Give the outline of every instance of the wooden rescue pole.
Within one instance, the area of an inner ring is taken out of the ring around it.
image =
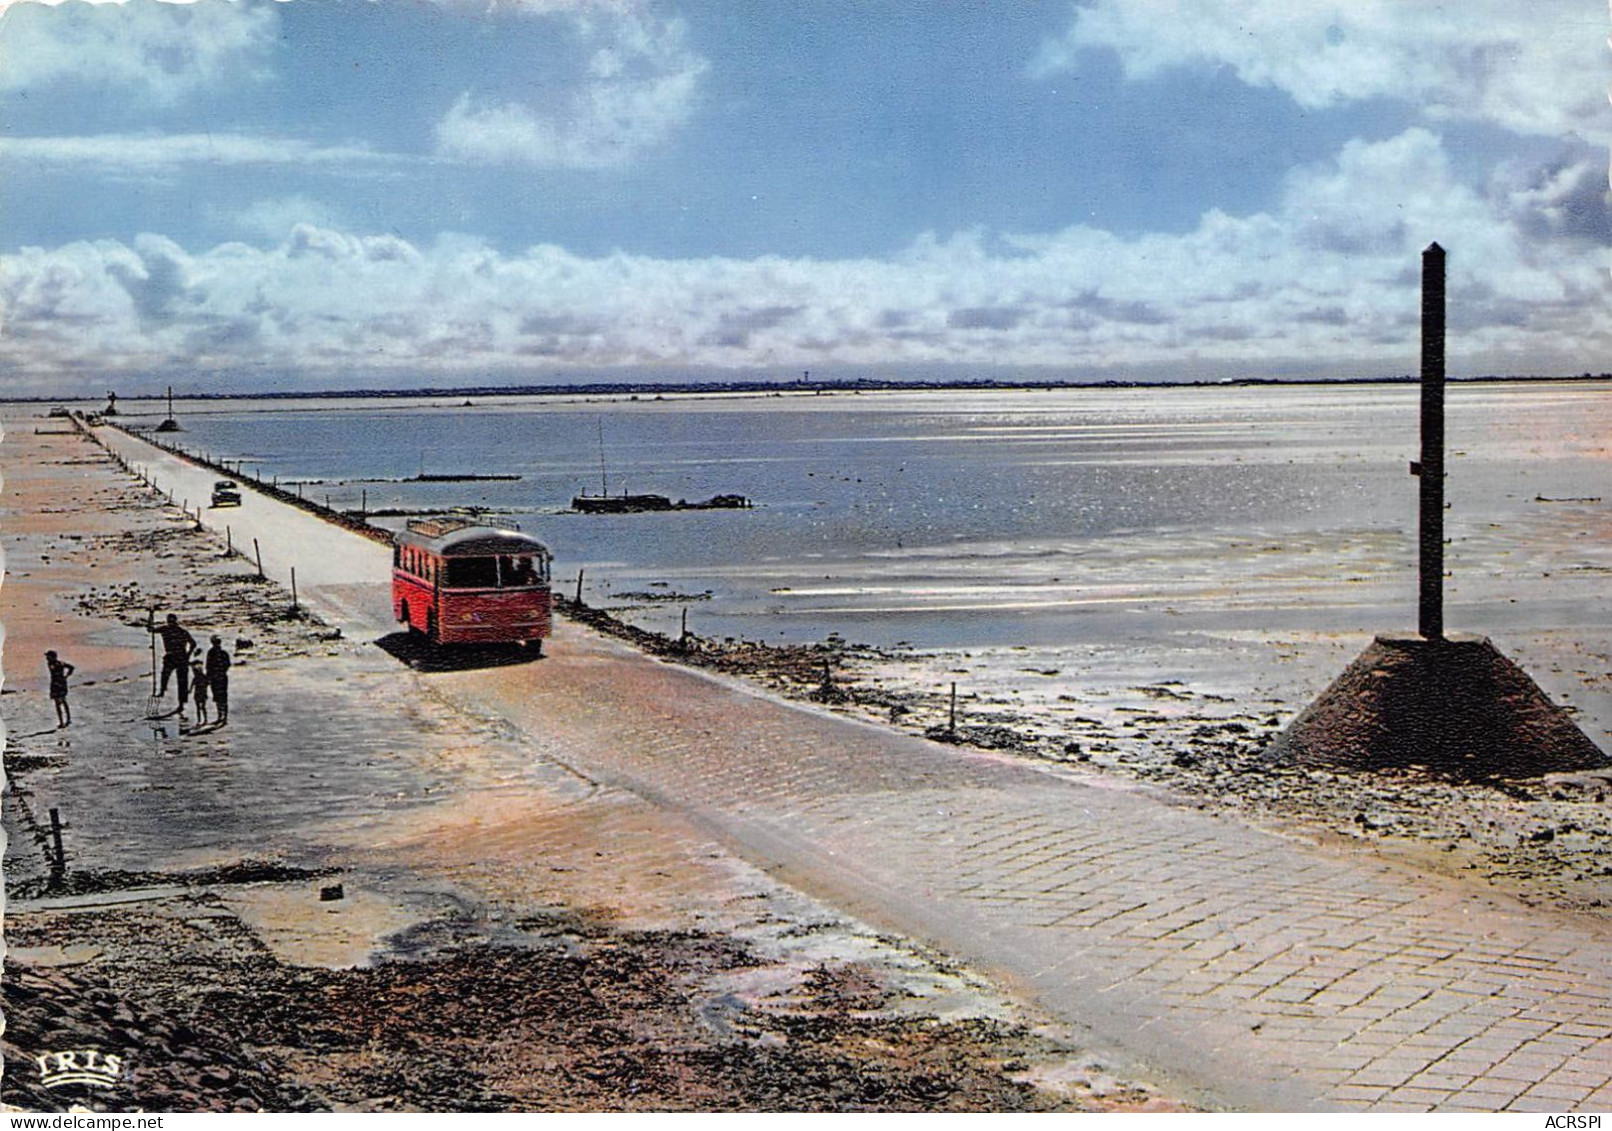
[[[1421,419],[1419,549],[1419,633],[1426,639],[1435,640],[1443,638],[1442,580],[1443,566],[1445,347],[1445,299],[1446,253],[1435,241],[1422,254]]]

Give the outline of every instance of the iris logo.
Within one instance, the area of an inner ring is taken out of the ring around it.
[[[60,1087],[75,1084],[81,1084],[93,1087],[111,1087],[118,1081],[124,1065],[123,1058],[115,1054],[105,1054],[94,1048],[76,1050],[54,1051],[36,1055],[35,1060],[40,1072],[41,1083],[47,1087]]]

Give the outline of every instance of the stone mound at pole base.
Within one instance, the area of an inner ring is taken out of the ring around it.
[[[1530,778],[1552,773],[1598,769],[1612,762],[1525,673],[1500,653],[1486,637],[1451,637],[1439,641],[1413,637],[1378,637],[1267,749],[1267,759],[1293,765],[1357,771],[1419,768],[1442,777],[1465,781]]]

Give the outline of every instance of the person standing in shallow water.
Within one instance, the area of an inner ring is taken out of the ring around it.
[[[177,615],[169,613],[163,626],[149,626],[150,632],[162,637],[164,652],[158,698],[165,696],[171,674],[177,673],[178,707],[174,713],[179,715],[182,720],[189,693],[189,672],[190,658],[197,648],[194,638],[180,625]]]
[[[229,703],[228,692],[228,674],[231,664],[230,656],[222,647],[220,636],[211,636],[211,646],[205,656],[205,675],[211,691],[217,715],[217,725],[221,726],[227,724]]]
[[[44,653],[49,673],[49,693],[55,707],[58,719],[58,728],[65,728],[71,724],[71,713],[68,701],[68,678],[76,670],[74,665],[58,658],[57,653],[51,650]]]

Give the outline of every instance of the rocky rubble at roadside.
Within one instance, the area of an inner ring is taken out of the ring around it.
[[[32,914],[16,926],[12,944],[42,952],[94,939],[94,959],[70,970],[13,965],[8,969],[5,1100],[16,1108],[212,1111],[295,1110],[564,1111],[1051,1111],[1173,1108],[1145,1089],[1114,1080],[1099,1061],[1024,1025],[975,1016],[941,1019],[921,1011],[879,969],[855,962],[827,962],[757,978],[771,963],[739,940],[702,931],[622,931],[563,912],[519,920],[512,930],[464,919],[421,924],[396,944],[415,953],[345,970],[288,965],[267,954],[211,892],[196,892],[175,905]],[[47,1088],[33,1065],[36,1052],[89,1048],[119,1056],[125,1068],[110,1087]],[[735,975],[764,989],[734,993]]]
[[[75,1105],[93,1110],[235,1112],[321,1110],[318,1100],[292,1080],[282,1065],[247,1050],[220,1025],[193,1016],[181,1019],[134,1004],[91,971],[41,968],[8,960],[5,973],[5,1034],[0,1046],[4,1061],[4,1102],[12,1110],[61,1111]],[[47,1083],[61,1063],[58,1054],[72,1052],[80,1065],[104,1066],[115,1056],[118,1070],[105,1081]]]
[[[153,613],[159,618],[173,611],[203,646],[213,632],[227,633],[224,644],[241,662],[304,654],[332,636],[333,631],[305,609],[293,608],[289,596],[279,586],[260,577],[241,557],[224,553],[225,546],[212,535],[197,532],[187,523],[171,520],[156,528],[83,538],[77,552],[94,557],[138,560],[142,557],[168,561],[169,568],[144,570],[140,581],[113,582],[84,589],[73,597],[73,610],[84,617],[114,620],[133,630],[145,628]]]

